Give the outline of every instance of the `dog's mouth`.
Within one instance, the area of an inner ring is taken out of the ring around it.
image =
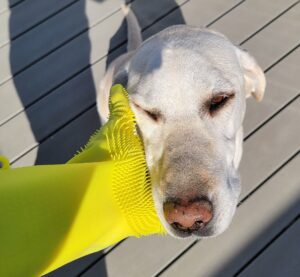
[[[170,225],[172,229],[173,235],[174,235],[181,238],[194,237],[200,238],[201,237],[207,237],[212,236],[205,230],[206,226],[203,222],[200,221],[196,223],[193,226],[188,228],[184,227],[177,223],[174,223]]]

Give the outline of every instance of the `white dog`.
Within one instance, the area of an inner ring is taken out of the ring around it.
[[[265,88],[265,80],[264,73],[253,58],[247,53],[231,43],[224,35],[211,30],[183,25],[172,26],[158,33],[142,43],[140,29],[136,19],[132,12],[125,8],[128,27],[128,52],[113,61],[102,81],[97,102],[103,124],[108,118],[108,99],[110,87],[115,83],[122,83],[129,91],[131,106],[136,116],[140,133],[144,143],[147,161],[153,184],[153,198],[161,221],[168,233],[176,237],[185,237],[193,235],[200,237],[213,236],[221,233],[228,227],[234,214],[240,192],[239,176],[237,170],[241,158],[243,137],[242,123],[245,112],[245,98],[252,95],[258,102],[262,99]]]

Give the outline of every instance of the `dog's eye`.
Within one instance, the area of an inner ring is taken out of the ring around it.
[[[161,117],[160,113],[156,112],[155,112],[144,110],[144,111],[150,118],[156,122],[157,122],[159,121]]]
[[[134,102],[134,106],[145,114],[151,119],[156,122],[159,122],[161,120],[162,116],[160,112],[158,111],[151,111],[143,109],[142,107],[135,103]]]
[[[223,94],[219,94],[213,97],[210,101],[209,106],[209,110],[211,114],[212,114],[225,105],[229,99],[233,97],[233,94],[229,94],[225,93]]]
[[[211,105],[218,105],[225,101],[228,97],[227,95],[220,95],[213,97],[213,99],[211,101]]]

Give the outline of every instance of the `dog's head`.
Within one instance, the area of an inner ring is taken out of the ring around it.
[[[264,74],[256,62],[249,54],[235,46],[222,35],[215,32],[188,26],[174,26],[145,41],[128,62],[126,72],[122,71],[120,76],[125,77],[133,110],[145,145],[146,157],[153,183],[153,193],[156,206],[161,221],[170,234],[180,238],[195,235],[199,237],[218,235],[227,228],[235,211],[240,191],[240,182],[237,170],[241,155],[242,143],[242,123],[245,112],[245,98],[251,95],[258,100],[262,99],[265,87]]]

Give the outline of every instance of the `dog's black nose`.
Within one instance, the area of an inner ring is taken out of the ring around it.
[[[176,203],[171,201],[165,202],[163,207],[166,220],[174,229],[182,231],[196,231],[204,228],[211,220],[213,216],[212,208],[212,204],[207,200],[196,200],[198,201],[186,202],[188,203],[181,202],[176,201]]]

